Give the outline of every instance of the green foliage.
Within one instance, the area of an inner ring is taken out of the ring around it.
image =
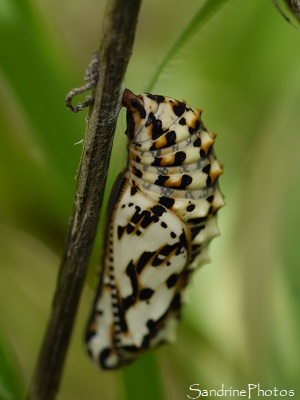
[[[0,392],[0,396],[1,400],[19,400],[23,398],[22,392],[22,388],[24,390],[20,376],[20,374],[16,360],[16,358],[12,360],[13,353],[12,349],[4,335],[0,330]]]
[[[145,91],[150,84],[156,93],[187,100],[192,106],[203,108],[203,118],[207,127],[217,132],[216,150],[218,157],[225,165],[225,174],[219,179],[228,204],[219,214],[221,237],[211,245],[211,264],[196,272],[194,285],[188,289],[190,301],[185,308],[177,342],[149,355],[124,371],[105,373],[93,370],[83,350],[82,336],[92,296],[89,286],[85,291],[58,399],[107,399],[167,398],[174,400],[185,398],[190,384],[198,383],[204,388],[218,388],[223,384],[243,389],[248,383],[260,383],[265,389],[274,387],[299,390],[299,329],[300,254],[298,249],[299,203],[300,188],[299,135],[300,76],[299,31],[285,22],[271,2],[228,0],[194,2],[164,1],[143,2],[134,50],[125,85],[136,93]],[[80,158],[81,144],[73,145],[84,137],[84,113],[73,115],[64,108],[64,96],[73,87],[79,86],[92,52],[98,45],[102,5],[97,2],[56,1],[34,2],[7,0],[0,4],[0,141],[0,275],[0,323],[7,336],[0,338],[1,398],[19,398],[30,379],[50,305],[74,194],[76,169]],[[113,153],[108,188],[126,161],[125,120],[121,112]],[[90,282],[94,282],[101,238],[99,238],[91,265]]]
[[[148,86],[147,91],[151,92],[164,69],[176,55],[180,51],[182,47],[186,45],[190,39],[204,24],[207,20],[211,14],[216,13],[221,6],[225,4],[229,0],[216,0],[213,2],[206,1],[197,11],[189,22],[180,33],[177,38],[166,53],[162,60],[158,66],[152,79]]]
[[[124,385],[124,389],[128,399],[137,399],[141,397],[141,392],[143,400],[150,400],[154,399],[159,400],[164,400],[166,397],[166,393],[163,386],[163,378],[160,373],[159,366],[157,363],[157,359],[154,352],[150,352],[136,362],[124,369],[123,377]]]

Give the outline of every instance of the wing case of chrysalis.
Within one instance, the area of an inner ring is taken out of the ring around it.
[[[201,110],[190,107],[185,102],[159,95],[143,94],[136,96],[126,88],[123,98],[123,105],[127,110],[128,163],[124,172],[118,177],[111,194],[107,216],[107,226],[105,238],[102,272],[86,334],[86,345],[90,356],[96,366],[105,369],[116,369],[129,363],[145,351],[167,342],[174,342],[182,304],[182,292],[188,283],[193,270],[208,260],[207,247],[211,239],[219,234],[215,214],[224,204],[218,185],[218,178],[223,169],[216,159],[213,149],[215,135],[205,128],[201,120]]]

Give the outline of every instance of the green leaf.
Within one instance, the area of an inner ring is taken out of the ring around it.
[[[157,356],[153,351],[151,353],[144,355],[133,364],[125,368],[123,372],[123,378],[126,397],[129,400],[137,400],[143,398],[143,400],[163,400],[167,398],[164,391],[160,368],[157,362]]]
[[[19,368],[17,361],[9,342],[2,331],[0,329],[0,400],[21,400],[24,394],[24,390],[23,383],[21,379]]]
[[[194,16],[173,43],[162,60],[157,69],[151,81],[148,85],[146,91],[151,91],[154,87],[158,80],[162,72],[165,68],[173,59],[179,52],[188,42],[193,35],[203,26],[212,15],[218,11],[221,6],[225,4],[229,0],[207,0],[202,7],[201,6]]]

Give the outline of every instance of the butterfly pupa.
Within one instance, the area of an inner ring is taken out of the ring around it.
[[[128,364],[144,351],[175,340],[182,304],[182,294],[195,268],[207,261],[207,247],[212,238],[219,234],[216,218],[217,211],[225,204],[218,185],[218,178],[222,171],[222,166],[217,160],[213,150],[215,135],[205,128],[201,120],[201,110],[191,107],[184,102],[160,95],[144,94],[137,96],[126,88],[123,98],[123,105],[127,110],[128,163],[125,169],[117,179],[110,196],[101,275],[86,333],[86,345],[90,356],[96,366],[105,369],[115,369]]]

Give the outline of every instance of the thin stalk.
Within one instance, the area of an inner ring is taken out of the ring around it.
[[[83,151],[78,172],[77,185],[73,210],[63,256],[61,261],[57,284],[47,327],[40,351],[28,397],[29,400],[53,400],[58,390],[63,370],[64,364],[87,269],[88,263],[97,229],[103,197],[116,122],[121,102],[122,84],[127,65],[131,54],[140,2],[140,0],[110,0],[105,13],[100,47],[98,52],[99,64],[99,78],[94,93],[95,98],[94,103],[90,108]]]

